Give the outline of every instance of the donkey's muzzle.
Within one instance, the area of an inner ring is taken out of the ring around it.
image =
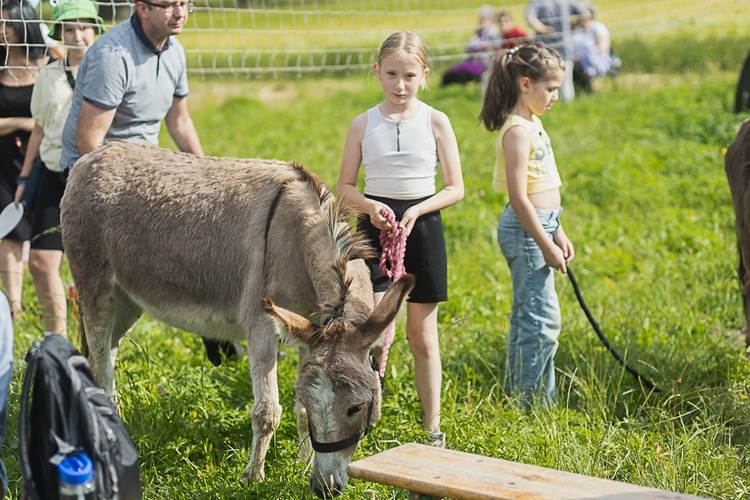
[[[328,481],[324,478],[318,475],[313,474],[310,478],[310,486],[313,492],[318,498],[325,499],[333,498],[339,496],[344,490],[346,486],[346,482],[335,479],[333,475],[329,476]]]

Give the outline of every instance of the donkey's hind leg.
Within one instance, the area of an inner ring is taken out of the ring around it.
[[[113,323],[111,331],[110,350],[110,361],[112,370],[113,384],[112,388],[113,392],[110,396],[117,405],[117,399],[114,390],[115,389],[114,378],[115,366],[119,351],[119,344],[121,340],[142,315],[143,309],[130,298],[122,289],[119,285],[115,285],[114,290],[114,314]]]
[[[120,341],[143,314],[143,310],[119,285],[115,285],[115,311],[114,322],[112,331],[111,348],[116,352]]]
[[[115,391],[114,368],[118,353],[118,348],[120,340],[142,315],[143,311],[118,285],[110,282],[101,285],[97,293],[93,294],[92,304],[86,304],[84,319],[86,330],[86,340],[88,344],[90,362],[94,374],[98,383],[112,399],[116,401]]]
[[[89,359],[93,373],[98,383],[110,397],[114,399],[114,362],[112,350],[112,336],[115,313],[115,293],[114,288],[109,280],[101,280],[98,284],[94,285],[76,280],[77,286],[79,290],[81,306],[81,315],[84,323],[85,339],[88,347]]]

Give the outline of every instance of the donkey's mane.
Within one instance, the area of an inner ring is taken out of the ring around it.
[[[358,259],[367,259],[376,256],[375,251],[369,243],[365,234],[358,231],[352,231],[351,220],[356,213],[343,199],[336,199],[331,190],[320,178],[299,164],[292,162],[291,165],[299,175],[299,181],[306,185],[310,191],[316,195],[321,209],[322,221],[327,226],[327,233],[330,237],[335,251],[332,267],[337,280],[338,299],[333,303],[321,304],[322,315],[327,318],[335,319],[343,315],[343,307],[349,299],[352,292],[351,287],[354,278],[347,270],[347,264],[351,261]],[[310,244],[309,249],[315,248]]]
[[[344,265],[350,260],[371,258],[375,255],[375,251],[369,244],[365,235],[359,232],[352,232],[349,217],[356,213],[341,199],[336,199],[331,190],[320,178],[299,164],[291,161],[291,165],[300,176],[300,181],[308,185],[310,190],[317,195],[329,233],[334,241],[338,257]]]

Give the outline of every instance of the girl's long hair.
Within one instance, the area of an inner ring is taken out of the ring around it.
[[[519,80],[523,77],[529,78],[533,84],[550,78],[552,71],[557,70],[565,71],[565,63],[556,50],[540,42],[526,44],[509,50],[501,50],[491,62],[490,69],[490,74],[482,108],[479,119],[489,131],[495,131],[500,129],[518,100],[519,96]]]
[[[41,22],[31,4],[23,0],[0,0],[0,8],[5,11],[5,16],[6,30],[8,24],[19,35],[20,43],[24,45],[27,59],[33,62],[42,59],[46,53],[46,48],[41,29]],[[0,45],[0,66],[7,65],[7,57],[8,47],[4,45]]]

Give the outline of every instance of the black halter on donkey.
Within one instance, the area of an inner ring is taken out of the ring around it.
[[[335,442],[325,443],[315,440],[309,420],[308,425],[309,437],[313,450],[319,453],[334,453],[343,450],[359,443],[368,433],[371,427],[371,421],[375,397],[373,392],[373,396],[368,406],[367,415],[363,429],[348,437]]]

